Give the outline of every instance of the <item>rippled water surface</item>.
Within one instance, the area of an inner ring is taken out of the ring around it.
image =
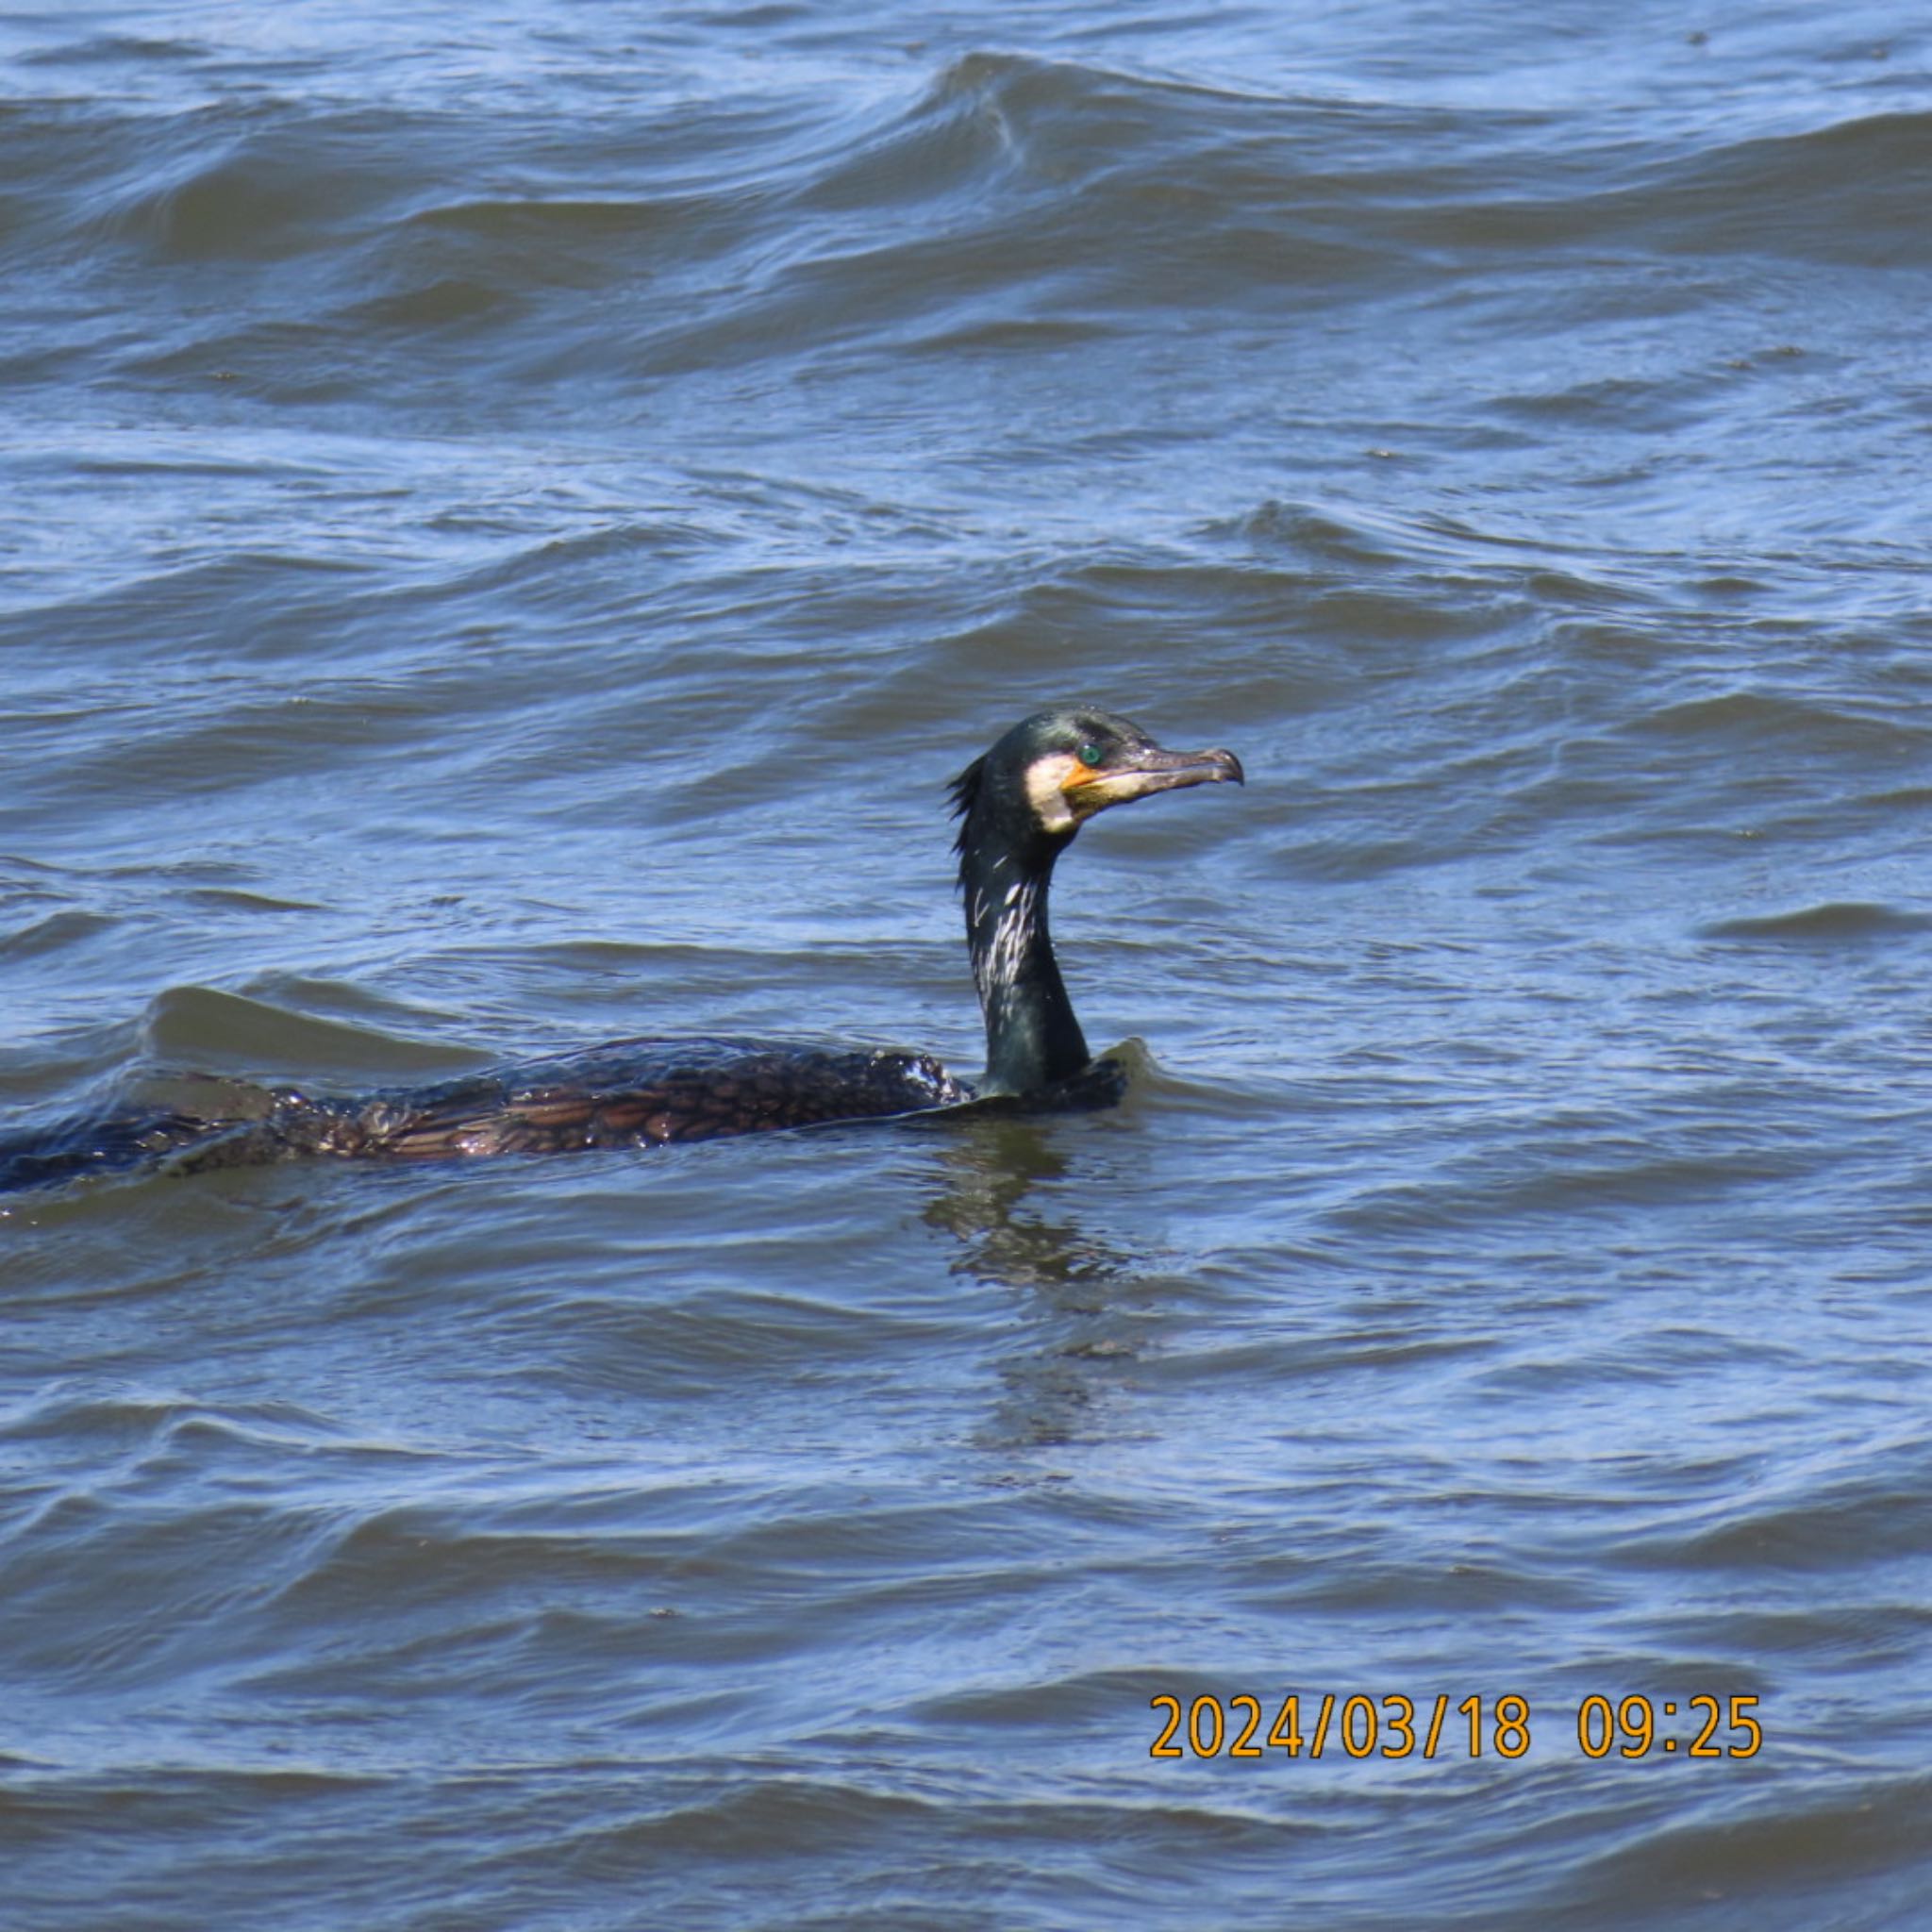
[[[1013,718],[1074,695],[1245,758],[1249,786],[1156,801],[1091,829],[1061,868],[1055,930],[1091,1038],[1142,1041],[1127,1104],[1101,1116],[824,1130],[626,1156],[122,1178],[11,1199],[0,1226],[0,1850],[10,1925],[55,1928],[1158,1927],[1922,1927],[1932,1906],[1932,1367],[1931,647],[1925,476],[1932,427],[1932,34],[1907,7],[1094,7],[391,8],[318,3],[16,10],[0,26],[0,1123],[48,1123],[178,1070],[354,1091],[643,1030],[826,1035],[977,1055],[941,787]],[[1230,1756],[1250,1695],[1259,1758]],[[1150,1756],[1175,1698],[1181,1757]]]

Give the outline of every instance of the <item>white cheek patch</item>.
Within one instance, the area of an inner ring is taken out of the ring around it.
[[[1057,834],[1073,830],[1078,822],[1069,799],[1062,789],[1063,780],[1076,768],[1076,761],[1070,754],[1057,754],[1039,758],[1026,768],[1025,785],[1029,804],[1037,820],[1046,831]]]

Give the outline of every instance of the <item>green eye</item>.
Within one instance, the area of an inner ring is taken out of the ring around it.
[[[1102,761],[1103,756],[1101,748],[1096,743],[1089,742],[1081,745],[1078,752],[1078,757],[1082,764],[1090,768],[1097,767]]]

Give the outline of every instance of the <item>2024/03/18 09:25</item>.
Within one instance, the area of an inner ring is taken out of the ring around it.
[[[1416,1704],[1404,1694],[1321,1696],[1309,1730],[1303,1730],[1303,1701],[1298,1693],[1287,1693],[1264,1737],[1257,1741],[1265,1712],[1260,1699],[1244,1692],[1224,1700],[1208,1692],[1186,1701],[1171,1692],[1150,1698],[1150,1707],[1168,1716],[1148,1755],[1158,1759],[1228,1757],[1259,1761],[1272,1750],[1319,1760],[1332,1740],[1350,1758],[1439,1757],[1447,1728],[1450,1751],[1466,1739],[1466,1757],[1478,1757],[1484,1751],[1485,1700],[1476,1693],[1454,1703],[1446,1692],[1432,1699],[1420,1740]],[[1755,1696],[1697,1693],[1680,1703],[1633,1693],[1614,1704],[1604,1695],[1586,1696],[1575,1709],[1575,1734],[1579,1748],[1590,1758],[1641,1758],[1655,1751],[1694,1758],[1746,1758],[1756,1756],[1764,1742]],[[1489,1748],[1508,1760],[1527,1756],[1532,1740],[1530,1706],[1524,1696],[1507,1692],[1489,1705]],[[1675,1717],[1701,1714],[1695,1732],[1686,1737],[1659,1736],[1657,1716]],[[1738,1741],[1714,1742],[1721,1730]],[[1452,1710],[1464,1724],[1446,1725]]]

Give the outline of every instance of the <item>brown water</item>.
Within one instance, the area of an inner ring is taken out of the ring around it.
[[[1248,790],[1159,801],[1094,827],[1063,865],[1055,926],[1090,1038],[1145,1042],[1120,1112],[402,1172],[340,1166],[117,1182],[12,1201],[0,1229],[0,1851],[9,1927],[1921,1927],[1931,1910],[1932,1457],[1926,430],[1932,424],[1932,42],[1903,7],[1174,9],[415,9],[272,8],[73,7],[0,25],[0,956],[4,1123],[52,1122],[166,1067],[353,1089],[643,1030],[826,1035],[976,1054],[941,787],[1014,717],[1073,694],[1244,758]],[[1260,1743],[1295,1695],[1300,1749]],[[1151,1757],[1175,1698],[1181,1758]]]

